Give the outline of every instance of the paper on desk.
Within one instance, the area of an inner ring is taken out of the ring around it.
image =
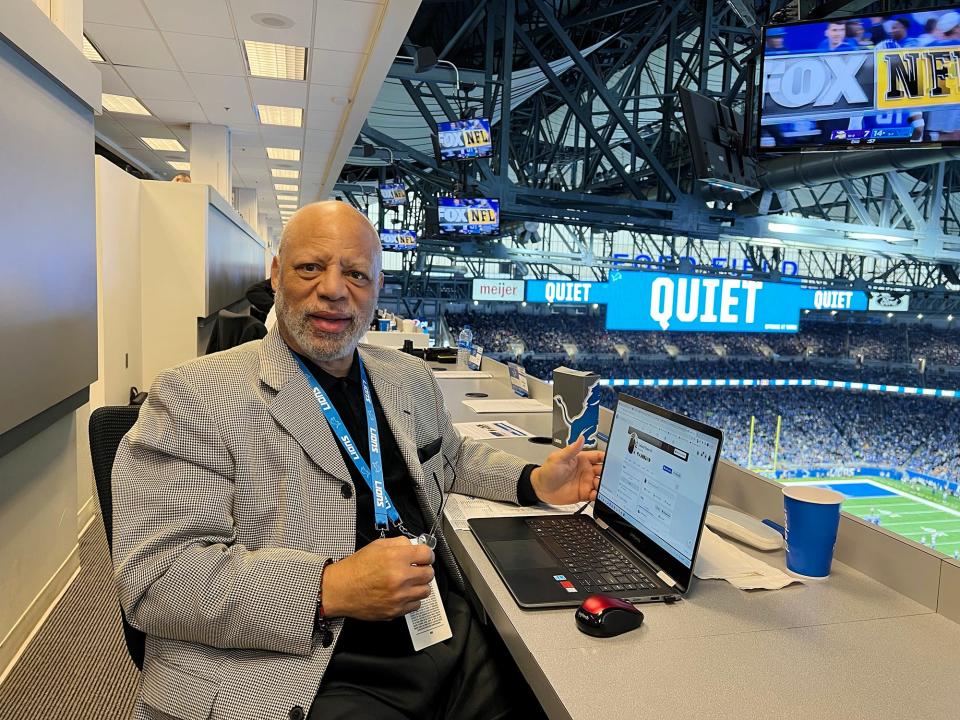
[[[505,421],[490,421],[488,422],[476,422],[454,423],[454,426],[461,436],[477,440],[519,438],[531,437],[532,434],[513,424]]]
[[[441,370],[433,369],[434,374],[437,379],[487,379],[492,378],[492,374],[488,372],[468,370]]]
[[[564,505],[559,506],[542,503],[532,506],[519,506],[463,495],[452,495],[444,508],[444,513],[448,521],[455,530],[469,530],[467,520],[471,518],[559,514],[572,513],[578,508],[580,504]]]
[[[731,543],[722,539],[708,528],[704,527],[695,568],[695,575],[702,579],[725,579],[740,590],[755,589],[779,589],[796,582],[803,582],[799,578],[789,575],[761,560],[754,558]]]
[[[531,398],[517,398],[507,399],[475,399],[462,401],[465,406],[477,413],[483,414],[488,413],[526,413],[551,412],[551,407]]]

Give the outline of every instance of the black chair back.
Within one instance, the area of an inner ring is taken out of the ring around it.
[[[265,337],[268,332],[264,323],[251,315],[235,313],[227,310],[220,310],[217,314],[205,354],[209,354],[229,349],[247,342]]]
[[[91,453],[97,492],[108,545],[112,557],[112,471],[115,457],[120,441],[135,423],[138,417],[140,405],[130,406],[107,406],[96,409],[91,415],[89,425],[89,434]],[[125,640],[131,658],[138,669],[142,669],[144,655],[145,637],[143,633],[129,625],[121,607],[121,615]]]

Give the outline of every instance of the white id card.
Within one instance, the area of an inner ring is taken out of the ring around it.
[[[406,615],[405,617],[414,650],[419,651],[435,644],[452,638],[452,632],[442,602],[435,579],[430,582],[430,595],[422,601],[419,609]]]

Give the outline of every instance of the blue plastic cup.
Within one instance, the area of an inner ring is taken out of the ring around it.
[[[385,332],[390,330],[391,322],[389,319],[378,319],[378,327],[379,331]]]
[[[838,531],[841,504],[844,497],[841,493],[829,489],[807,486],[787,486],[783,488],[785,528],[777,527],[785,536],[787,570],[791,573],[806,578],[824,578],[829,575]]]

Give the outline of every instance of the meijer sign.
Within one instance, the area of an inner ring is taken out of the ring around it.
[[[520,280],[492,279],[474,278],[472,288],[472,299],[479,301],[495,301],[518,302],[524,300],[524,282]]]

